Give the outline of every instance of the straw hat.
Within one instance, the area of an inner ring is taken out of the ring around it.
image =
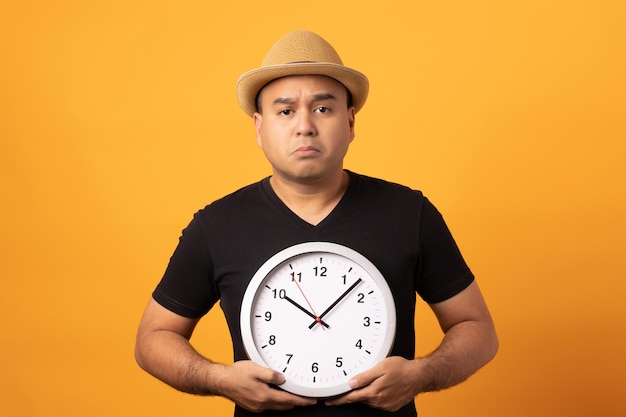
[[[237,82],[237,92],[239,104],[246,114],[252,116],[256,110],[256,100],[258,92],[268,83],[278,78],[294,75],[324,75],[335,79],[341,83],[351,92],[354,108],[358,112],[364,104],[368,95],[369,85],[367,77],[360,72],[344,66],[339,56],[332,46],[320,36],[309,31],[299,30],[288,33],[278,40],[270,49],[264,59],[260,68],[251,70],[241,75]]]

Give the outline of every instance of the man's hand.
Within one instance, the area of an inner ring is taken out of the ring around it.
[[[218,394],[230,399],[240,406],[252,412],[260,412],[266,410],[288,410],[298,406],[307,406],[315,404],[317,400],[299,396],[273,388],[269,385],[280,385],[285,382],[285,378],[282,374],[267,368],[262,367],[250,361],[240,361],[230,365],[224,365],[219,372]]]
[[[191,336],[198,320],[180,316],[166,309],[151,298],[138,329],[135,354],[138,364],[148,372],[178,390],[199,395],[220,395],[230,399],[240,406],[254,412],[258,412],[269,409],[287,410],[297,406],[315,405],[316,400],[295,395],[271,387],[270,385],[281,385],[285,380],[283,375],[270,369],[262,367],[250,361],[242,361],[229,365],[216,363],[200,355],[189,342]]]
[[[339,405],[357,402],[362,402],[371,407],[393,412],[410,402],[421,391],[416,387],[419,374],[416,360],[410,360],[400,357],[389,357],[379,363],[369,370],[356,376],[349,382],[353,390],[342,396],[326,401],[326,405]]]
[[[441,390],[453,386],[462,382],[493,358],[498,348],[498,341],[491,317],[477,285],[474,281],[464,290],[445,301],[430,305],[437,318],[444,333],[444,338],[436,350],[421,358],[409,360],[399,357],[387,358],[371,369],[357,376],[350,381],[352,391],[340,397],[328,401],[327,405],[337,405],[354,402],[363,402],[369,406],[395,412],[421,392]]]

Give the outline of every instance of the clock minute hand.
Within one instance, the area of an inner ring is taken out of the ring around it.
[[[344,298],[363,280],[360,278],[352,284],[348,289],[333,302],[319,317],[320,320],[328,313]],[[308,327],[311,329],[317,324],[317,320]]]
[[[285,295],[284,298],[287,301],[305,313],[312,318],[316,320],[316,324],[318,319],[313,313],[312,313],[308,310],[295,301],[289,297]],[[325,327],[328,328],[329,326],[328,324],[324,322],[320,320],[319,322]]]

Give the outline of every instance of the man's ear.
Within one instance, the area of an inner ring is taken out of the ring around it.
[[[256,138],[257,145],[261,148],[264,146],[262,146],[261,133],[262,121],[263,117],[261,113],[255,112],[253,116],[253,121],[255,126]]]
[[[351,135],[351,141],[354,139],[355,135],[355,107],[353,106],[348,109],[348,119]]]

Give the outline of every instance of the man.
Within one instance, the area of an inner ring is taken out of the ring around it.
[[[185,230],[163,277],[153,294],[139,326],[136,347],[136,360],[146,371],[179,390],[202,395],[221,395],[235,402],[235,416],[258,414],[284,416],[416,416],[413,400],[419,393],[443,389],[460,383],[493,358],[498,344],[493,323],[480,291],[439,213],[420,192],[344,170],[343,161],[354,135],[355,115],[368,97],[368,80],[363,74],[344,66],[334,49],[316,33],[295,30],[277,41],[267,54],[261,67],[241,75],[237,86],[240,105],[254,120],[257,140],[272,167],[272,176],[218,200],[198,212]],[[389,357],[350,380],[350,392],[330,399],[305,398],[276,388],[285,382],[285,376],[248,360],[241,337],[239,317],[243,295],[253,274],[268,258],[289,246],[308,241],[328,241],[345,245],[364,255],[379,268],[392,290],[397,312],[396,339]],[[200,355],[189,342],[197,322],[219,299],[233,338],[234,364],[218,364]],[[430,305],[445,335],[439,347],[430,354],[416,359],[413,322],[416,293]]]

